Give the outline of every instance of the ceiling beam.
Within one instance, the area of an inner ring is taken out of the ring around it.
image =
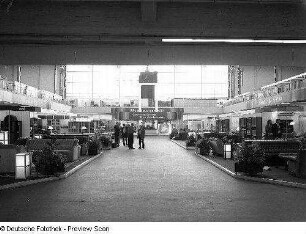
[[[8,65],[17,64],[96,64],[123,65],[146,65],[150,64],[163,65],[175,64],[188,65],[204,64],[211,65],[223,65],[234,64],[247,65],[270,66],[289,66],[306,67],[306,45],[278,46],[258,46],[236,45],[140,45],[108,45],[22,45],[0,45],[0,64]]]
[[[142,4],[135,2],[106,3],[102,2],[64,2],[19,1],[15,0],[8,15],[5,8],[0,9],[0,36],[3,43],[7,38],[22,41],[37,40],[41,39],[42,43],[53,40],[74,41],[78,38],[89,41],[91,36],[94,41],[105,41],[112,38],[116,41],[126,40],[127,36],[133,40],[145,39],[149,37],[168,38],[238,39],[306,39],[306,8],[297,5],[273,4],[265,6],[258,4],[249,5],[245,4],[235,4],[231,5],[225,4],[175,3],[147,2]]]

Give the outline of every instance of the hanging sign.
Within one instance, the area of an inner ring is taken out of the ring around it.
[[[141,72],[139,76],[139,83],[157,83],[157,72],[153,72],[145,71],[146,72]]]
[[[259,107],[270,106],[279,104],[283,102],[283,100],[282,96],[278,95],[275,96],[266,98],[261,98],[255,99],[250,101],[250,107],[253,108]]]

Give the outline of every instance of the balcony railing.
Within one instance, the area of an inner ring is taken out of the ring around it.
[[[13,93],[26,95],[34,98],[38,98],[50,101],[53,101],[62,104],[69,105],[69,102],[63,99],[62,96],[53,93],[45,90],[40,90],[34,87],[15,81],[10,81],[3,79],[1,80],[0,81],[0,89],[8,91]]]
[[[302,74],[283,80],[266,86],[261,87],[261,89],[253,92],[250,92],[239,95],[232,99],[228,100],[219,100],[219,104],[223,106],[223,107],[254,100],[259,100],[261,99],[275,97],[276,95],[280,95],[284,93],[292,92],[298,90],[305,89],[306,87],[306,73],[302,73]]]

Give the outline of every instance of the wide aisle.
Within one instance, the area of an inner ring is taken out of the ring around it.
[[[167,137],[155,137],[146,137],[146,150],[140,150],[135,146],[136,150],[130,150],[123,146],[107,152],[101,157],[92,162],[65,180],[35,185],[17,189],[0,191],[0,221],[306,221],[306,190],[237,180],[220,171],[203,160],[195,156],[192,151],[188,152],[170,141]]]

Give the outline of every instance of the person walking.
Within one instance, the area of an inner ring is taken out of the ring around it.
[[[128,134],[128,145],[129,149],[136,149],[133,147],[134,139],[134,132],[135,132],[134,128],[134,124],[132,122],[131,124],[128,128],[127,130]]]
[[[144,150],[145,146],[144,142],[145,134],[145,127],[143,122],[142,125],[139,127],[137,137],[139,140],[139,149],[143,148]]]
[[[127,136],[128,138],[127,131],[127,125],[126,127],[124,123],[123,125],[121,134],[122,136],[123,145],[126,146],[128,145]]]

